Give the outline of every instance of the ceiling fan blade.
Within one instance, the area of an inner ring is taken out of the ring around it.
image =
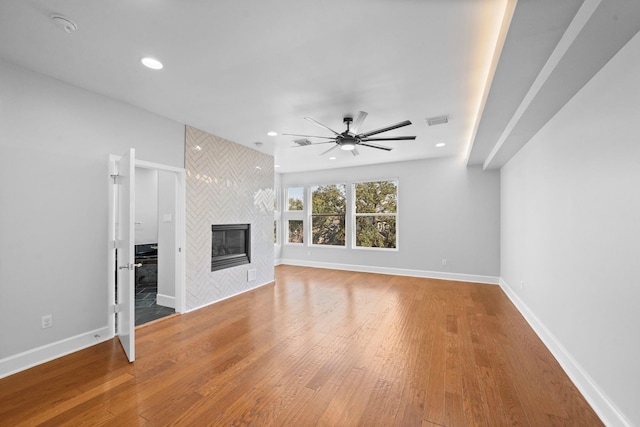
[[[360,111],[354,120],[353,125],[354,126],[351,126],[350,130],[353,134],[357,134],[359,130],[360,127],[368,115],[369,114],[363,111]]]
[[[282,135],[290,136],[309,137],[317,138],[330,139],[334,139],[334,137],[318,136],[313,135],[309,135],[293,134],[283,133]]]
[[[367,146],[368,147],[380,149],[388,151],[390,151],[394,148],[379,145],[375,144],[370,144],[362,142],[359,145]]]
[[[292,148],[298,148],[312,146],[320,145],[324,144],[335,143],[335,141],[331,140],[333,141],[326,141],[309,144],[303,145],[294,145],[290,147]]]
[[[327,150],[321,153],[320,156],[324,155],[338,147],[337,143],[336,145],[335,145]]]
[[[385,132],[391,130],[413,124],[408,120],[404,121],[387,127],[375,130],[357,135],[358,138],[361,139],[366,138],[373,135]]]
[[[402,136],[398,137],[390,137],[370,138],[364,138],[360,140],[362,141],[389,141],[410,140],[415,140],[417,136]]]
[[[355,156],[359,155],[359,153],[357,149],[355,147],[352,151],[351,149],[351,153],[354,155],[352,156]]]
[[[314,123],[317,125],[330,131],[334,134],[337,135],[339,135],[339,133],[330,128],[323,124],[317,121],[312,118],[308,117],[305,117],[303,118]]]

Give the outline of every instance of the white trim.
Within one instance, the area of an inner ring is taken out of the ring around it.
[[[107,302],[107,322],[109,329],[109,335],[115,336],[116,327],[115,326],[116,317],[113,313],[113,308],[115,304],[115,284],[116,280],[115,275],[116,247],[115,249],[116,239],[116,234],[115,225],[117,213],[116,212],[117,205],[116,200],[116,195],[114,180],[111,175],[118,175],[117,161],[122,157],[111,154],[109,155],[108,166],[108,222],[107,226],[108,234],[107,244],[108,248],[107,269],[106,274],[109,288]]]
[[[160,305],[165,307],[174,308],[175,310],[175,297],[161,294],[157,294],[156,297],[156,301],[157,305]]]
[[[608,398],[595,382],[559,341],[501,277],[498,284],[538,336],[553,355],[571,380],[607,427],[608,426],[623,426],[628,427],[632,425]]]
[[[352,181],[350,184],[351,189],[350,194],[351,198],[350,209],[351,218],[350,219],[351,226],[350,235],[351,244],[350,249],[357,250],[368,250],[399,251],[400,245],[399,236],[400,238],[400,223],[399,219],[400,205],[400,180],[397,176],[396,178],[380,179],[373,179],[358,181]],[[391,182],[395,183],[396,193],[396,211],[392,213],[358,213],[356,206],[356,185],[366,183],[375,183],[378,182]],[[376,217],[381,216],[393,216],[395,219],[395,248],[385,248],[365,247],[357,245],[357,218],[366,216]]]
[[[86,348],[95,345],[113,338],[109,331],[109,327],[107,326],[102,328],[87,332],[17,354],[0,360],[0,379],[16,373]]]
[[[359,265],[340,264],[309,261],[303,261],[292,259],[281,259],[280,263],[286,265],[302,266],[329,269],[353,271],[404,276],[428,278],[444,280],[457,281],[497,285],[499,282],[499,277],[493,276],[475,275],[460,273],[439,272],[422,270],[405,269]]]
[[[186,170],[178,168],[175,172],[176,182],[176,204],[175,243],[178,251],[175,255],[175,304],[174,308],[177,313],[184,313],[186,309],[186,214]]]
[[[236,293],[208,303],[189,309],[184,313],[189,313],[211,305],[215,304],[234,297],[259,288],[270,284],[275,283],[275,278],[274,280],[261,284],[257,285],[253,287]]]
[[[136,159],[135,166],[146,169],[152,169],[178,173],[184,173],[186,169],[157,163]]]

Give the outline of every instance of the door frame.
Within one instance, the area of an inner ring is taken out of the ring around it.
[[[135,158],[134,167],[169,172],[175,174],[176,181],[175,202],[176,209],[175,216],[175,235],[176,249],[174,261],[175,265],[175,313],[184,313],[186,309],[185,268],[185,221],[186,205],[185,201],[186,187],[186,176],[185,169],[141,160]],[[109,155],[108,168],[108,237],[107,241],[108,263],[107,277],[108,281],[108,296],[107,300],[109,332],[111,337],[116,336],[116,313],[115,302],[116,264],[116,229],[115,225],[117,214],[116,194],[113,176],[117,175],[118,167],[118,162],[121,157],[120,155]]]

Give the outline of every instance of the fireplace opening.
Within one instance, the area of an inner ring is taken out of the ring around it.
[[[250,263],[250,244],[251,240],[250,233],[250,224],[229,224],[225,225],[212,225],[212,241],[211,264],[211,272],[222,269]]]

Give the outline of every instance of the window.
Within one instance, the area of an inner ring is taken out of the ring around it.
[[[287,205],[286,210],[291,211],[302,211],[304,208],[304,187],[291,187],[287,189]]]
[[[397,208],[397,181],[385,181],[363,182],[354,184],[355,206],[355,246],[366,248],[396,248]]]
[[[284,201],[283,224],[285,226],[284,235],[285,237],[284,242],[290,244],[303,244],[304,240],[305,190],[305,186],[297,186],[293,187],[288,187],[283,190],[286,198]]]
[[[278,244],[278,221],[276,220],[274,220],[274,244]]]
[[[304,242],[303,235],[303,220],[288,220],[288,243],[294,243],[301,244]]]
[[[311,187],[311,203],[312,207],[311,218],[311,234],[312,244],[319,245],[326,245],[345,246],[346,186],[343,184],[332,185],[316,186]]]

